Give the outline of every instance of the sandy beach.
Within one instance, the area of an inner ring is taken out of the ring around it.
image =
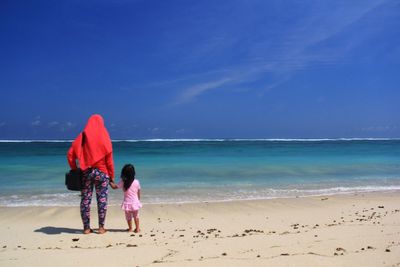
[[[108,231],[105,235],[93,234],[85,235],[81,234],[81,223],[78,207],[0,207],[0,266],[185,266],[400,266],[400,194],[391,192],[282,199],[210,203],[162,205],[145,205],[140,214],[142,231],[138,234],[125,232],[126,224],[123,213],[118,206],[109,207],[106,224]],[[96,205],[92,203],[92,227],[96,228],[97,220]]]

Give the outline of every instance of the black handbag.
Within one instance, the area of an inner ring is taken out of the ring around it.
[[[82,184],[83,172],[79,167],[78,169],[72,170],[69,171],[65,176],[65,184],[68,190],[77,191],[81,191],[82,187]]]

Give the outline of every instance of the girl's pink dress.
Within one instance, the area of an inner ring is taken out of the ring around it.
[[[141,189],[139,181],[136,178],[132,183],[128,190],[124,191],[124,199],[121,205],[121,208],[125,211],[136,211],[138,210],[143,206],[138,198],[138,191]],[[124,181],[120,180],[117,186],[123,189],[123,182]]]

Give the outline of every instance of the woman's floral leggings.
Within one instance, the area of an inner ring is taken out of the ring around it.
[[[107,208],[108,192],[109,179],[108,175],[102,172],[95,168],[88,172],[84,173],[83,180],[83,188],[81,192],[81,202],[80,207],[82,222],[83,220],[84,229],[90,229],[90,207],[93,191],[93,187],[95,187],[97,200],[98,212],[99,228],[104,226]]]

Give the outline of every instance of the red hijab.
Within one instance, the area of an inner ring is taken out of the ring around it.
[[[80,168],[84,170],[91,166],[103,158],[107,155],[112,152],[112,146],[110,137],[108,132],[104,125],[103,119],[101,115],[95,114],[90,117],[84,129],[77,137],[72,143],[72,147],[76,156],[79,160]]]

